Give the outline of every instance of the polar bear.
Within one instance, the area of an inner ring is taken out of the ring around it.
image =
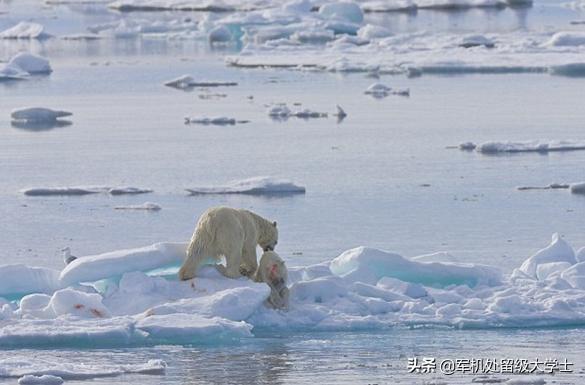
[[[260,260],[259,266],[254,278],[255,282],[265,282],[271,289],[270,297],[265,301],[268,306],[280,309],[287,309],[289,302],[289,290],[287,286],[288,276],[288,272],[285,264],[278,254],[271,250],[268,250],[263,253]]]
[[[242,275],[252,276],[258,267],[256,248],[257,244],[265,251],[274,249],[278,241],[278,233],[276,222],[272,222],[248,210],[225,207],[217,207],[209,209],[200,217],[190,243],[187,249],[187,256],[179,271],[179,278],[184,281],[194,277],[199,267],[204,263],[207,258],[213,258],[218,259],[224,256],[226,260],[226,266],[216,265],[217,269],[225,276],[231,278],[236,278]]]

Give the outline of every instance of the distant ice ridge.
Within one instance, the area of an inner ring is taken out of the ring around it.
[[[329,261],[310,266],[289,268],[290,311],[277,311],[263,306],[270,291],[267,285],[246,279],[227,279],[211,266],[204,267],[195,280],[181,282],[175,277],[178,267],[184,257],[186,245],[165,243],[137,249],[121,250],[74,260],[60,272],[44,273],[36,276],[25,266],[10,272],[11,282],[0,281],[0,297],[23,289],[23,282],[33,281],[17,302],[0,299],[0,346],[17,348],[30,347],[94,347],[139,346],[166,343],[215,343],[252,338],[256,329],[341,331],[346,330],[383,329],[401,325],[467,328],[528,327],[585,325],[585,248],[576,251],[556,233],[550,245],[531,256],[518,268],[506,273],[493,266],[455,262],[456,258],[444,253],[408,258],[392,253],[365,247],[354,248]],[[61,372],[34,370],[14,372],[5,360],[0,362],[0,372],[12,376],[52,374],[64,378]]]
[[[528,141],[524,142],[487,142],[477,145],[471,142],[462,143],[458,146],[462,150],[471,150],[475,149],[479,152],[486,154],[511,153],[517,153],[536,152],[540,153],[557,152],[572,151],[585,150],[585,142],[579,141]]]
[[[286,179],[280,179],[269,177],[256,177],[242,180],[234,181],[222,186],[205,186],[189,188],[186,191],[193,195],[206,194],[236,194],[259,195],[278,195],[301,194],[305,194],[305,187],[296,184]]]
[[[67,186],[63,187],[44,187],[27,189],[22,191],[23,194],[29,196],[77,196],[93,194],[106,193],[112,195],[132,195],[150,193],[154,190],[132,187],[117,187],[95,186]]]
[[[46,75],[51,73],[52,69],[48,60],[42,57],[28,53],[23,52],[16,55],[9,60],[9,62],[0,67],[0,81],[7,80],[22,80],[27,78],[31,75]]]

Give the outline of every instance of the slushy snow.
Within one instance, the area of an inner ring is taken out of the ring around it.
[[[85,347],[149,346],[155,344],[215,343],[252,338],[256,330],[312,330],[331,331],[354,330],[379,330],[401,325],[467,328],[535,327],[585,324],[585,247],[577,252],[556,233],[550,245],[531,256],[518,268],[506,273],[493,266],[462,263],[452,256],[442,253],[410,258],[380,250],[364,247],[348,250],[330,261],[303,267],[289,267],[290,307],[287,312],[268,308],[263,304],[271,291],[266,284],[254,282],[246,278],[227,279],[211,266],[204,266],[193,281],[177,281],[176,272],[185,255],[186,244],[163,243],[138,249],[120,250],[99,255],[78,258],[65,267],[62,272],[42,273],[35,278],[32,267],[21,267],[4,272],[1,276],[13,278],[0,284],[0,298],[12,293],[27,291],[13,301],[0,300],[0,345],[13,348],[38,347]],[[0,360],[0,376],[17,378],[26,375],[52,375],[71,380],[134,372],[137,368],[68,369],[66,364],[47,366],[37,362],[17,366],[9,360]],[[164,370],[164,364],[153,364],[141,369],[155,372]]]
[[[277,195],[300,194],[305,193],[305,188],[285,179],[279,179],[268,177],[255,177],[243,180],[234,181],[222,186],[205,186],[190,188],[186,190],[192,195],[207,194],[237,194],[260,195]]]

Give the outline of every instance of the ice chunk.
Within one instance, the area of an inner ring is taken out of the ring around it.
[[[376,26],[371,24],[367,24],[359,29],[357,33],[358,37],[364,39],[369,39],[367,40],[373,39],[384,38],[392,35],[392,32],[386,28],[380,26]]]
[[[585,194],[585,182],[581,182],[579,183],[575,183],[570,185],[570,189],[571,193],[576,194]]]
[[[572,265],[576,263],[575,254],[573,249],[567,242],[562,239],[558,233],[553,235],[551,244],[547,247],[539,251],[524,262],[519,269],[521,271],[531,277],[537,278],[537,270],[539,265],[542,264],[556,262],[566,262]]]
[[[6,297],[19,294],[40,293],[51,293],[55,290],[60,287],[58,278],[59,272],[52,269],[37,267],[31,267],[20,264],[14,265],[4,265],[0,266],[0,277],[3,277],[0,281],[0,297]]]
[[[25,317],[27,316],[35,318],[54,318],[54,314],[51,308],[48,307],[52,297],[50,295],[44,294],[35,293],[35,294],[26,295],[21,299],[19,304],[20,306],[19,311],[22,316]]]
[[[555,275],[558,275],[572,266],[572,264],[567,262],[552,262],[550,263],[538,264],[536,274],[537,279],[541,280],[545,280]]]
[[[50,375],[34,376],[36,375],[26,375],[18,379],[18,385],[61,385],[65,381],[61,377]]]
[[[466,151],[471,151],[475,149],[476,149],[477,145],[472,142],[464,142],[459,145],[459,149]]]
[[[213,125],[218,125],[222,126],[231,125],[235,125],[242,122],[248,122],[246,121],[239,121],[234,118],[226,117],[215,117],[211,118],[205,117],[193,117],[195,118],[185,117],[185,124],[190,124]]]
[[[135,205],[117,206],[114,208],[117,210],[135,210],[154,211],[159,211],[163,208],[161,206],[155,203],[150,202],[146,202],[144,203],[139,205]]]
[[[10,113],[13,120],[21,121],[34,122],[53,122],[60,118],[70,116],[73,114],[71,112],[55,110],[39,107],[34,107],[30,108],[26,108],[14,110]]]
[[[379,83],[375,83],[370,85],[364,93],[370,95],[375,98],[383,98],[391,94],[403,96],[410,96],[410,89],[394,89],[383,84]]]
[[[359,5],[353,2],[343,1],[334,2],[328,3],[320,7],[319,14],[327,18],[339,19],[348,21],[354,23],[362,23],[364,18],[363,13]]]
[[[44,27],[38,23],[28,22],[23,21],[10,28],[0,32],[0,39],[46,39],[52,36],[44,32]]]
[[[111,195],[132,195],[150,193],[154,190],[134,187],[114,187],[108,189],[108,193]]]
[[[110,312],[102,303],[102,299],[101,295],[93,293],[86,293],[69,288],[61,290],[54,293],[48,305],[48,306],[56,316],[69,315],[85,318],[106,318],[110,317]]]
[[[561,273],[561,278],[568,282],[573,287],[578,289],[585,290],[585,262],[579,262]]]
[[[407,282],[419,283],[425,285],[441,287],[455,284],[459,285],[464,284],[470,286],[475,286],[480,284],[493,286],[501,283],[502,276],[498,269],[483,265],[444,263],[434,262],[430,263],[411,261],[399,255],[365,247],[360,247],[346,251],[330,262],[331,271],[351,282],[357,281],[374,284],[384,277],[391,277]]]
[[[17,66],[11,65],[5,65],[0,68],[0,82],[4,81],[19,80],[23,80],[28,78],[30,74]]]
[[[48,74],[52,72],[52,69],[48,60],[42,57],[28,53],[23,52],[16,55],[9,61],[8,66],[15,66],[30,74]]]
[[[116,251],[92,256],[80,257],[66,266],[61,273],[59,279],[63,286],[69,286],[76,283],[83,282],[94,282],[105,278],[118,277],[127,272],[138,271],[146,271],[166,265],[182,263],[185,256],[185,250],[186,244],[180,243],[158,243],[151,246],[141,248]]]
[[[585,45],[585,33],[581,32],[559,32],[554,34],[551,38],[546,44],[552,46],[560,47],[567,46],[578,46]]]
[[[305,194],[305,187],[296,184],[286,179],[279,179],[268,177],[256,177],[238,181],[234,181],[223,186],[212,186],[191,188],[186,190],[192,195],[207,194],[238,194],[261,195],[280,195],[301,194]]]

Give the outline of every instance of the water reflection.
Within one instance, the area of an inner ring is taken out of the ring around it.
[[[58,120],[47,122],[22,121],[15,121],[17,120],[11,122],[11,126],[14,128],[32,132],[47,131],[57,128],[66,127],[72,125],[72,122],[67,120]]]

